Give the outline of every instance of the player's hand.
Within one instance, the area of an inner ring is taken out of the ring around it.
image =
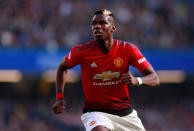
[[[134,86],[138,85],[138,80],[135,78],[137,77],[135,77],[130,73],[125,73],[127,74],[122,74],[121,76],[121,80],[129,86],[132,86],[130,85]]]
[[[57,101],[53,104],[52,108],[55,114],[59,114],[64,112],[66,107],[66,103],[65,100],[61,99],[63,100],[55,100]]]

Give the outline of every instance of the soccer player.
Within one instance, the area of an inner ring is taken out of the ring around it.
[[[121,41],[119,40],[113,39],[113,34],[116,30],[116,27],[114,23],[114,16],[112,12],[105,9],[95,11],[92,21],[92,29],[94,37],[94,40],[91,41],[82,45],[74,46],[71,50],[60,63],[57,70],[56,85],[56,101],[53,106],[53,111],[57,114],[64,112],[65,106],[64,96],[63,91],[65,84],[65,80],[68,69],[80,64],[81,68],[82,84],[85,97],[83,112],[81,119],[87,131],[146,131],[135,109],[133,109],[131,104],[128,90],[128,86],[145,86],[156,87],[160,84],[159,79],[152,66],[145,58],[141,53],[136,46],[130,43]],[[142,77],[136,77],[132,75],[129,71],[129,66],[133,66],[139,70],[142,74]]]

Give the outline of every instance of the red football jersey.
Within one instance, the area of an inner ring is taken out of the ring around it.
[[[89,42],[83,45],[75,46],[71,49],[70,53],[66,55],[65,60],[68,66],[69,67],[73,67],[76,65],[80,64],[81,68],[82,84],[84,92],[85,98],[84,109],[101,110],[112,110],[114,111],[126,109],[131,107],[131,104],[127,85],[121,81],[121,75],[129,71],[129,66],[131,65],[138,69],[141,72],[150,66],[149,62],[147,61],[135,45],[125,42],[118,40],[114,40],[113,45],[111,49],[108,54],[103,53],[98,47],[96,42],[94,41]]]

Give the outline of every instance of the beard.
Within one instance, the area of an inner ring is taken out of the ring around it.
[[[96,42],[100,43],[104,43],[104,41],[103,37],[96,37],[95,40],[96,38]]]
[[[100,38],[97,38],[96,41],[100,43],[104,43],[104,39]]]

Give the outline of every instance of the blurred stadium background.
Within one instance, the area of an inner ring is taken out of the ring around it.
[[[129,87],[130,93],[134,107],[139,113],[145,126],[148,131],[194,131],[194,31],[194,0],[97,0],[14,0],[0,0],[0,131],[84,131],[80,118],[83,100],[83,94],[81,86],[80,70],[78,66],[70,71],[69,70],[67,87],[65,89],[65,95],[68,105],[65,114],[55,116],[52,112],[51,107],[55,100],[55,82],[56,69],[59,62],[62,59],[72,46],[86,42],[92,39],[91,30],[91,24],[92,14],[96,9],[105,8],[111,10],[115,13],[117,28],[115,38],[131,42],[136,44],[158,72],[161,80],[161,86],[158,88],[149,88],[145,87],[139,88]],[[131,71],[136,75],[140,75],[137,71],[132,68]]]

